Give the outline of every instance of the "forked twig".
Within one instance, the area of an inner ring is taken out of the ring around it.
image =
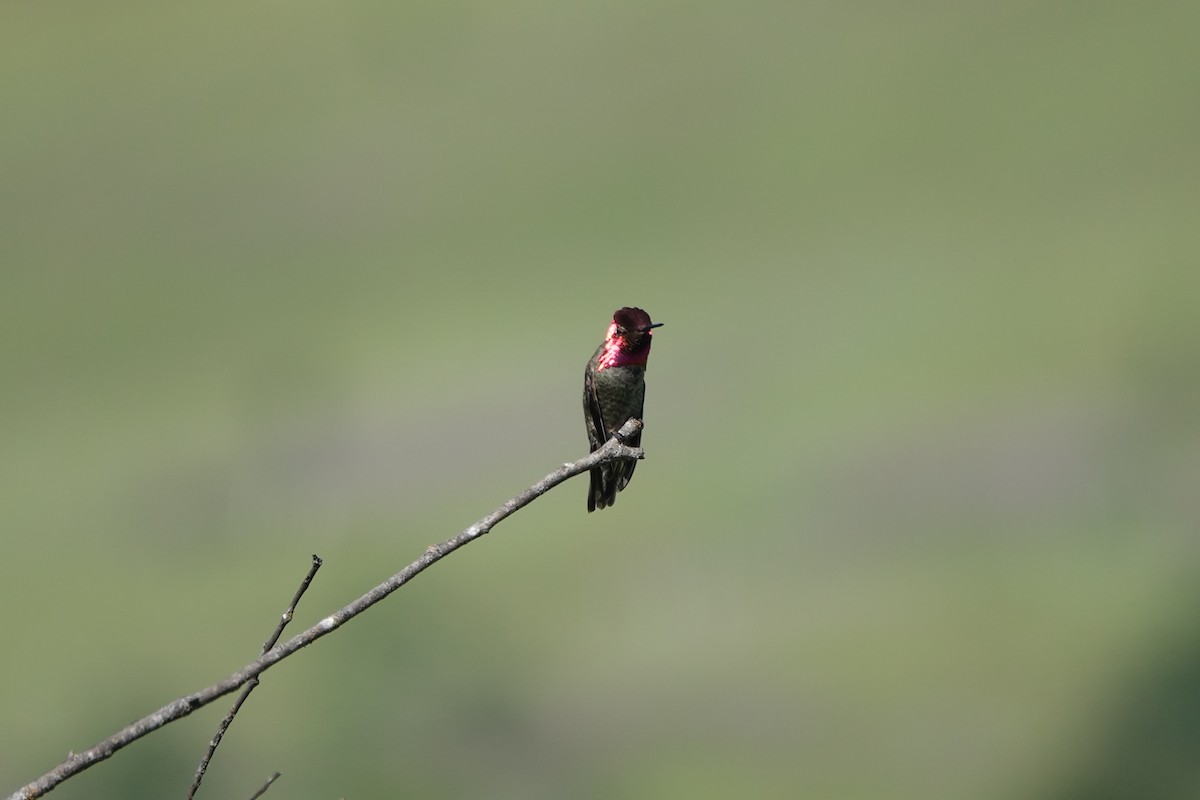
[[[559,484],[596,466],[622,459],[643,459],[644,451],[621,444],[642,426],[640,420],[630,419],[610,441],[586,457],[563,465],[503,504],[494,511],[450,539],[428,547],[418,559],[360,597],[289,640],[273,647],[257,659],[214,685],[177,699],[120,730],[83,752],[71,753],[66,760],[50,771],[11,794],[7,800],[29,800],[40,797],[68,778],[111,756],[120,749],[167,724],[185,716],[246,684],[274,665],[343,625],[395,591],[435,563],[456,550],[490,532],[494,526]]]
[[[259,684],[259,678],[255,677],[245,685],[229,711],[219,724],[198,766],[187,795],[187,800],[193,799],[202,781],[211,760],[225,733],[249,695]],[[275,645],[285,627],[292,619],[297,606],[324,561],[314,553],[310,568],[281,617],[274,630],[262,646],[260,654],[265,653]],[[256,797],[266,790],[280,773],[276,773],[274,777],[262,788]]]

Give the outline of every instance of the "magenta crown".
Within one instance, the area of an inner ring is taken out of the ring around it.
[[[662,325],[662,323],[652,323],[648,314],[643,309],[632,307],[624,307],[615,312],[607,333],[605,343],[597,365],[600,370],[618,366],[645,365],[647,361],[651,343],[651,329]]]
[[[613,321],[627,332],[641,331],[649,328],[652,323],[649,314],[640,308],[632,307],[623,307],[615,312],[613,316]]]

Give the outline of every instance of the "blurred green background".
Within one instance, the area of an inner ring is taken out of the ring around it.
[[[614,510],[585,514],[585,478],[564,485],[338,633],[269,672],[218,752],[201,797],[247,797],[275,769],[277,797],[697,798],[1063,798],[1200,796],[1200,424],[1198,5],[1175,3],[352,3],[7,3],[0,12],[0,542],[0,600],[7,611],[0,662],[0,789],[9,792],[130,721],[251,661],[316,552],[327,560],[291,632],[331,612],[586,447],[579,400],[583,367],[617,306],[641,305],[662,322],[648,378],[646,461]],[[60,798],[182,797],[225,700],[138,743],[57,790]]]

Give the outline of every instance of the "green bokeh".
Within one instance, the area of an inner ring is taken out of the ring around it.
[[[310,625],[583,449],[581,370],[616,307],[634,303],[662,321],[648,379],[646,461],[614,509],[587,516],[582,478],[554,492],[346,628],[270,672],[224,742],[200,796],[247,797],[275,769],[286,797],[857,798],[1195,797],[1200,785],[1200,641],[1194,622],[1200,574],[1200,313],[1198,7],[1185,4],[357,3],[9,3],[0,14],[0,599],[8,615],[0,661],[0,792],[10,791],[128,722],[249,662],[316,552],[327,561],[297,617]],[[57,790],[56,798],[182,797],[224,702],[139,743]]]

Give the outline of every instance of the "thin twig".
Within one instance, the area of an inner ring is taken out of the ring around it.
[[[341,626],[382,600],[438,561],[463,546],[490,532],[494,526],[559,484],[596,466],[622,459],[640,459],[645,456],[641,448],[632,448],[620,443],[641,428],[640,420],[630,419],[616,436],[586,457],[563,465],[455,536],[439,544],[429,546],[419,558],[359,598],[330,615],[305,631],[274,647],[257,659],[214,685],[177,699],[120,730],[83,752],[70,754],[66,760],[49,772],[11,794],[7,800],[32,800],[43,795],[60,783],[112,755],[123,747],[237,689],[279,662]]]
[[[273,775],[268,778],[264,785],[257,790],[248,800],[256,800],[262,796],[281,775],[277,770]]]
[[[187,795],[187,800],[192,800],[199,788],[211,760],[225,733],[232,723],[239,710],[250,694],[259,684],[259,678],[255,677],[245,685],[229,711],[219,724],[198,766]],[[297,606],[324,561],[314,553],[310,568],[281,617],[273,632],[264,643],[259,654],[265,653],[274,646],[285,627],[292,619]]]
[[[318,555],[313,554],[310,569],[300,584],[289,605],[282,615],[275,629],[262,646],[261,652],[265,653],[275,645],[287,624],[292,621],[295,610],[323,563],[322,559]]]

